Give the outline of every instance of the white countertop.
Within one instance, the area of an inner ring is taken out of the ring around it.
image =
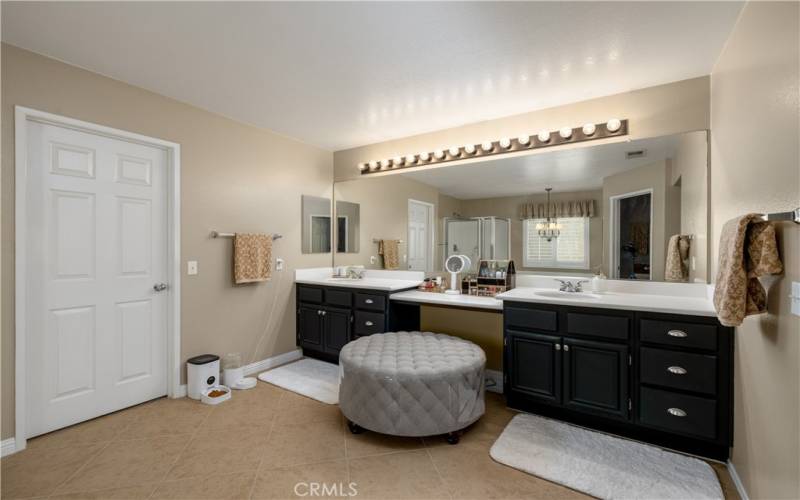
[[[606,292],[599,294],[583,292],[575,294],[567,292],[557,292],[550,288],[519,287],[498,295],[497,299],[502,300],[537,303],[568,305],[574,306],[616,309],[702,316],[717,316],[712,302],[708,297],[634,293]],[[580,294],[597,297],[582,299],[575,296]],[[551,294],[548,296],[538,295],[536,291]],[[552,296],[556,292],[557,296]]]
[[[411,280],[371,278],[367,277],[362,279],[354,279],[318,278],[320,279],[310,278],[304,278],[295,279],[295,283],[316,285],[331,286],[347,288],[355,288],[385,291],[396,291],[410,288],[414,288],[420,285],[421,281]]]
[[[484,297],[461,294],[455,295],[433,292],[427,292],[416,290],[411,290],[390,294],[390,300],[456,307],[469,308],[473,308],[502,311],[503,305],[501,301],[491,297]]]

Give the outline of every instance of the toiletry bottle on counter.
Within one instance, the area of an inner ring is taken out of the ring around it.
[[[604,293],[606,286],[606,276],[601,272],[597,272],[594,276],[591,282],[591,288],[592,292],[597,293]]]

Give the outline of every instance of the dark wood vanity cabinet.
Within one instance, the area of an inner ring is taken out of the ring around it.
[[[732,441],[732,329],[721,326],[715,318],[648,313],[596,308],[586,308],[506,301],[504,305],[504,390],[509,407],[544,415],[663,446],[718,459],[727,459]]]
[[[340,350],[350,341],[362,336],[389,331],[390,324],[389,305],[389,292],[361,289],[298,284],[296,293],[297,309],[297,345],[303,349],[304,355],[337,363]]]

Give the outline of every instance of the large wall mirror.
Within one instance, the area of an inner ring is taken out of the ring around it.
[[[696,282],[708,283],[707,249],[708,159],[707,132],[700,131],[667,136],[559,150],[432,168],[410,169],[387,175],[371,175],[334,184],[336,215],[352,220],[353,207],[357,207],[355,222],[337,223],[336,237],[334,265],[363,265],[368,268],[407,269],[441,273],[446,256],[455,253],[471,256],[474,268],[480,259],[514,259],[518,273],[584,275],[602,272],[611,279]]]

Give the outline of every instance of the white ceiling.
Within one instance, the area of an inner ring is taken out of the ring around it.
[[[649,139],[554,151],[502,159],[497,159],[467,164],[405,172],[401,175],[435,187],[444,194],[460,199],[475,199],[527,195],[544,191],[546,187],[552,187],[555,192],[570,192],[600,189],[603,183],[603,178],[672,157],[680,135],[673,135]],[[646,157],[627,160],[625,153],[638,150],[646,150]]]
[[[151,2],[2,2],[2,40],[241,121],[263,127],[332,151],[709,74],[742,6],[740,2],[459,2],[427,3],[379,2],[371,3]]]

